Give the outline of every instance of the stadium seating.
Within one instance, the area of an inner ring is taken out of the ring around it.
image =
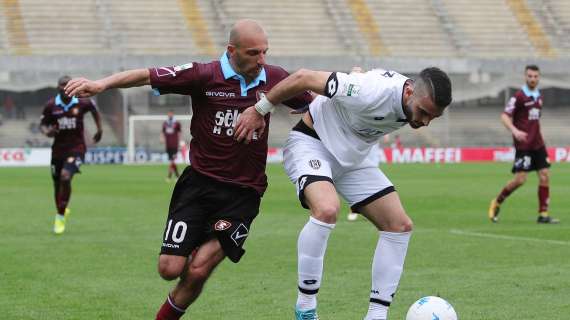
[[[378,0],[314,0],[287,2],[276,0],[265,1],[262,6],[257,0],[230,1],[226,0],[124,0],[120,1],[102,0],[20,0],[3,2],[0,6],[0,50],[11,54],[64,55],[74,54],[167,55],[178,54],[215,57],[225,45],[229,28],[234,21],[241,18],[255,18],[263,24],[270,36],[271,54],[277,56],[343,56],[347,54],[364,56],[423,57],[478,57],[486,58],[549,57],[570,53],[570,41],[567,36],[570,26],[570,3],[564,0],[512,0],[506,1],[484,0],[479,1],[459,0],[408,0],[400,1]]]
[[[269,0],[260,5],[259,1],[249,0],[245,1],[220,1],[220,6],[224,13],[224,19],[220,24],[228,26],[237,19],[246,18],[252,18],[258,20],[265,28],[270,37],[271,55],[284,56],[292,55],[325,56],[343,55],[346,51],[342,41],[336,31],[336,27],[329,15],[322,1],[310,0],[301,2],[293,1]]]

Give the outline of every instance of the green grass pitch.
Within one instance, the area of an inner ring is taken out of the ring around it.
[[[165,183],[166,166],[84,166],[74,181],[70,207],[72,211],[64,236],[54,236],[51,232],[54,212],[51,181],[48,168],[1,168],[0,173],[0,319],[152,319],[173,284],[162,280],[155,271],[172,185]],[[537,178],[531,174],[526,185],[512,195],[502,207],[500,224],[490,224],[486,215],[488,204],[510,177],[510,164],[460,164],[456,165],[387,165],[381,167],[394,183],[415,226],[400,287],[390,312],[390,319],[404,319],[407,308],[418,298],[428,295],[439,295],[451,302],[462,320],[570,319],[570,164],[554,164],[551,171],[551,214],[562,219],[561,225],[537,225],[535,221],[537,204]],[[238,265],[224,261],[207,284],[202,296],[189,309],[184,319],[292,319],[296,293],[296,243],[298,232],[307,220],[307,212],[298,205],[293,185],[289,183],[280,164],[268,167],[270,185],[246,245],[247,253]],[[319,297],[319,312],[322,320],[362,319],[367,311],[371,261],[378,233],[366,221],[346,222],[346,205],[329,242],[323,282]]]

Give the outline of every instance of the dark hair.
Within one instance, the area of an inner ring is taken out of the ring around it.
[[[58,80],[58,86],[66,83],[70,81],[71,79],[71,77],[67,75],[65,75],[61,76]]]
[[[447,107],[452,101],[452,87],[451,82],[448,76],[445,72],[440,69],[436,67],[431,67],[423,69],[420,73],[419,77],[422,81],[426,83],[428,87],[430,95],[435,103],[438,107],[443,108]]]
[[[539,72],[540,70],[538,66],[533,64],[531,65],[527,65],[525,68],[525,73],[528,70],[538,71]]]

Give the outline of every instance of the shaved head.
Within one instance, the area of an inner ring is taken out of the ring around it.
[[[253,20],[249,19],[243,19],[237,21],[232,27],[230,31],[229,40],[229,44],[238,47],[245,45],[253,38],[259,39],[261,37],[267,41],[267,36],[264,30],[259,23]]]
[[[229,37],[229,42],[227,46],[227,52],[231,66],[236,72],[244,77],[248,83],[257,77],[260,73],[265,63],[265,56],[268,50],[268,42],[266,33],[258,22],[248,19],[243,19],[236,22],[231,29]]]

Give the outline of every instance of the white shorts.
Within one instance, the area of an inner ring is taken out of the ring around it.
[[[395,190],[391,182],[371,159],[365,158],[362,163],[351,167],[342,167],[334,157],[324,146],[321,141],[306,134],[296,131],[291,131],[284,148],[284,164],[286,172],[290,179],[297,186],[297,193],[302,204],[306,208],[303,191],[308,182],[327,180],[332,182],[339,193],[356,212],[363,206]]]

